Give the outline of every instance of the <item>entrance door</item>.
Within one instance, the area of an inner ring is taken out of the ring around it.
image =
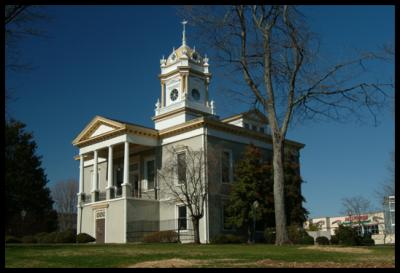
[[[96,221],[95,219],[96,237],[96,243],[104,243],[105,241],[105,210],[103,209],[99,209],[101,210],[97,210],[95,215]]]
[[[105,220],[104,218],[102,219],[96,219],[96,243],[104,243],[105,239]]]

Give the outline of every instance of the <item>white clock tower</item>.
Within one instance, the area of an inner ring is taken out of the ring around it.
[[[153,119],[155,123],[155,129],[161,130],[176,125],[180,124],[203,115],[215,115],[214,101],[209,101],[208,87],[211,77],[209,70],[208,57],[203,57],[195,50],[186,45],[185,25],[188,21],[182,21],[183,27],[182,44],[178,49],[174,49],[167,59],[163,57],[160,61],[161,67],[161,73],[159,77],[161,81],[161,101],[159,98],[156,104],[155,115]]]

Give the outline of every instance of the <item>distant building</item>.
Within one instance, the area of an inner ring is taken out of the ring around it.
[[[387,229],[387,217],[384,212],[385,211],[366,213],[368,214],[345,216],[323,217],[310,219],[304,223],[304,228],[308,229],[311,223],[318,225],[320,231],[314,232],[309,232],[311,236],[315,237],[322,236],[328,237],[330,239],[331,236],[335,234],[336,229],[340,226],[338,225],[351,226],[358,228],[360,234],[365,233],[371,234],[371,238],[375,241],[375,244],[383,244],[394,243],[395,236],[394,235],[394,197],[393,200],[393,231],[391,234]],[[391,206],[392,203],[387,203]]]
[[[385,229],[387,234],[392,234],[394,237],[395,231],[395,197],[394,195],[392,196],[385,197],[383,205],[385,218]]]

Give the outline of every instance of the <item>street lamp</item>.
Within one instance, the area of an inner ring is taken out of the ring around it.
[[[255,200],[252,205],[253,207],[253,243],[255,243],[255,239],[256,227],[256,209],[258,208],[259,204],[257,200]]]

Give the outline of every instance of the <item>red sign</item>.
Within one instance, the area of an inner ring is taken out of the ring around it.
[[[368,215],[361,215],[359,216],[355,216],[347,217],[346,216],[345,221],[353,221],[355,222],[360,221],[364,221],[368,220]]]

